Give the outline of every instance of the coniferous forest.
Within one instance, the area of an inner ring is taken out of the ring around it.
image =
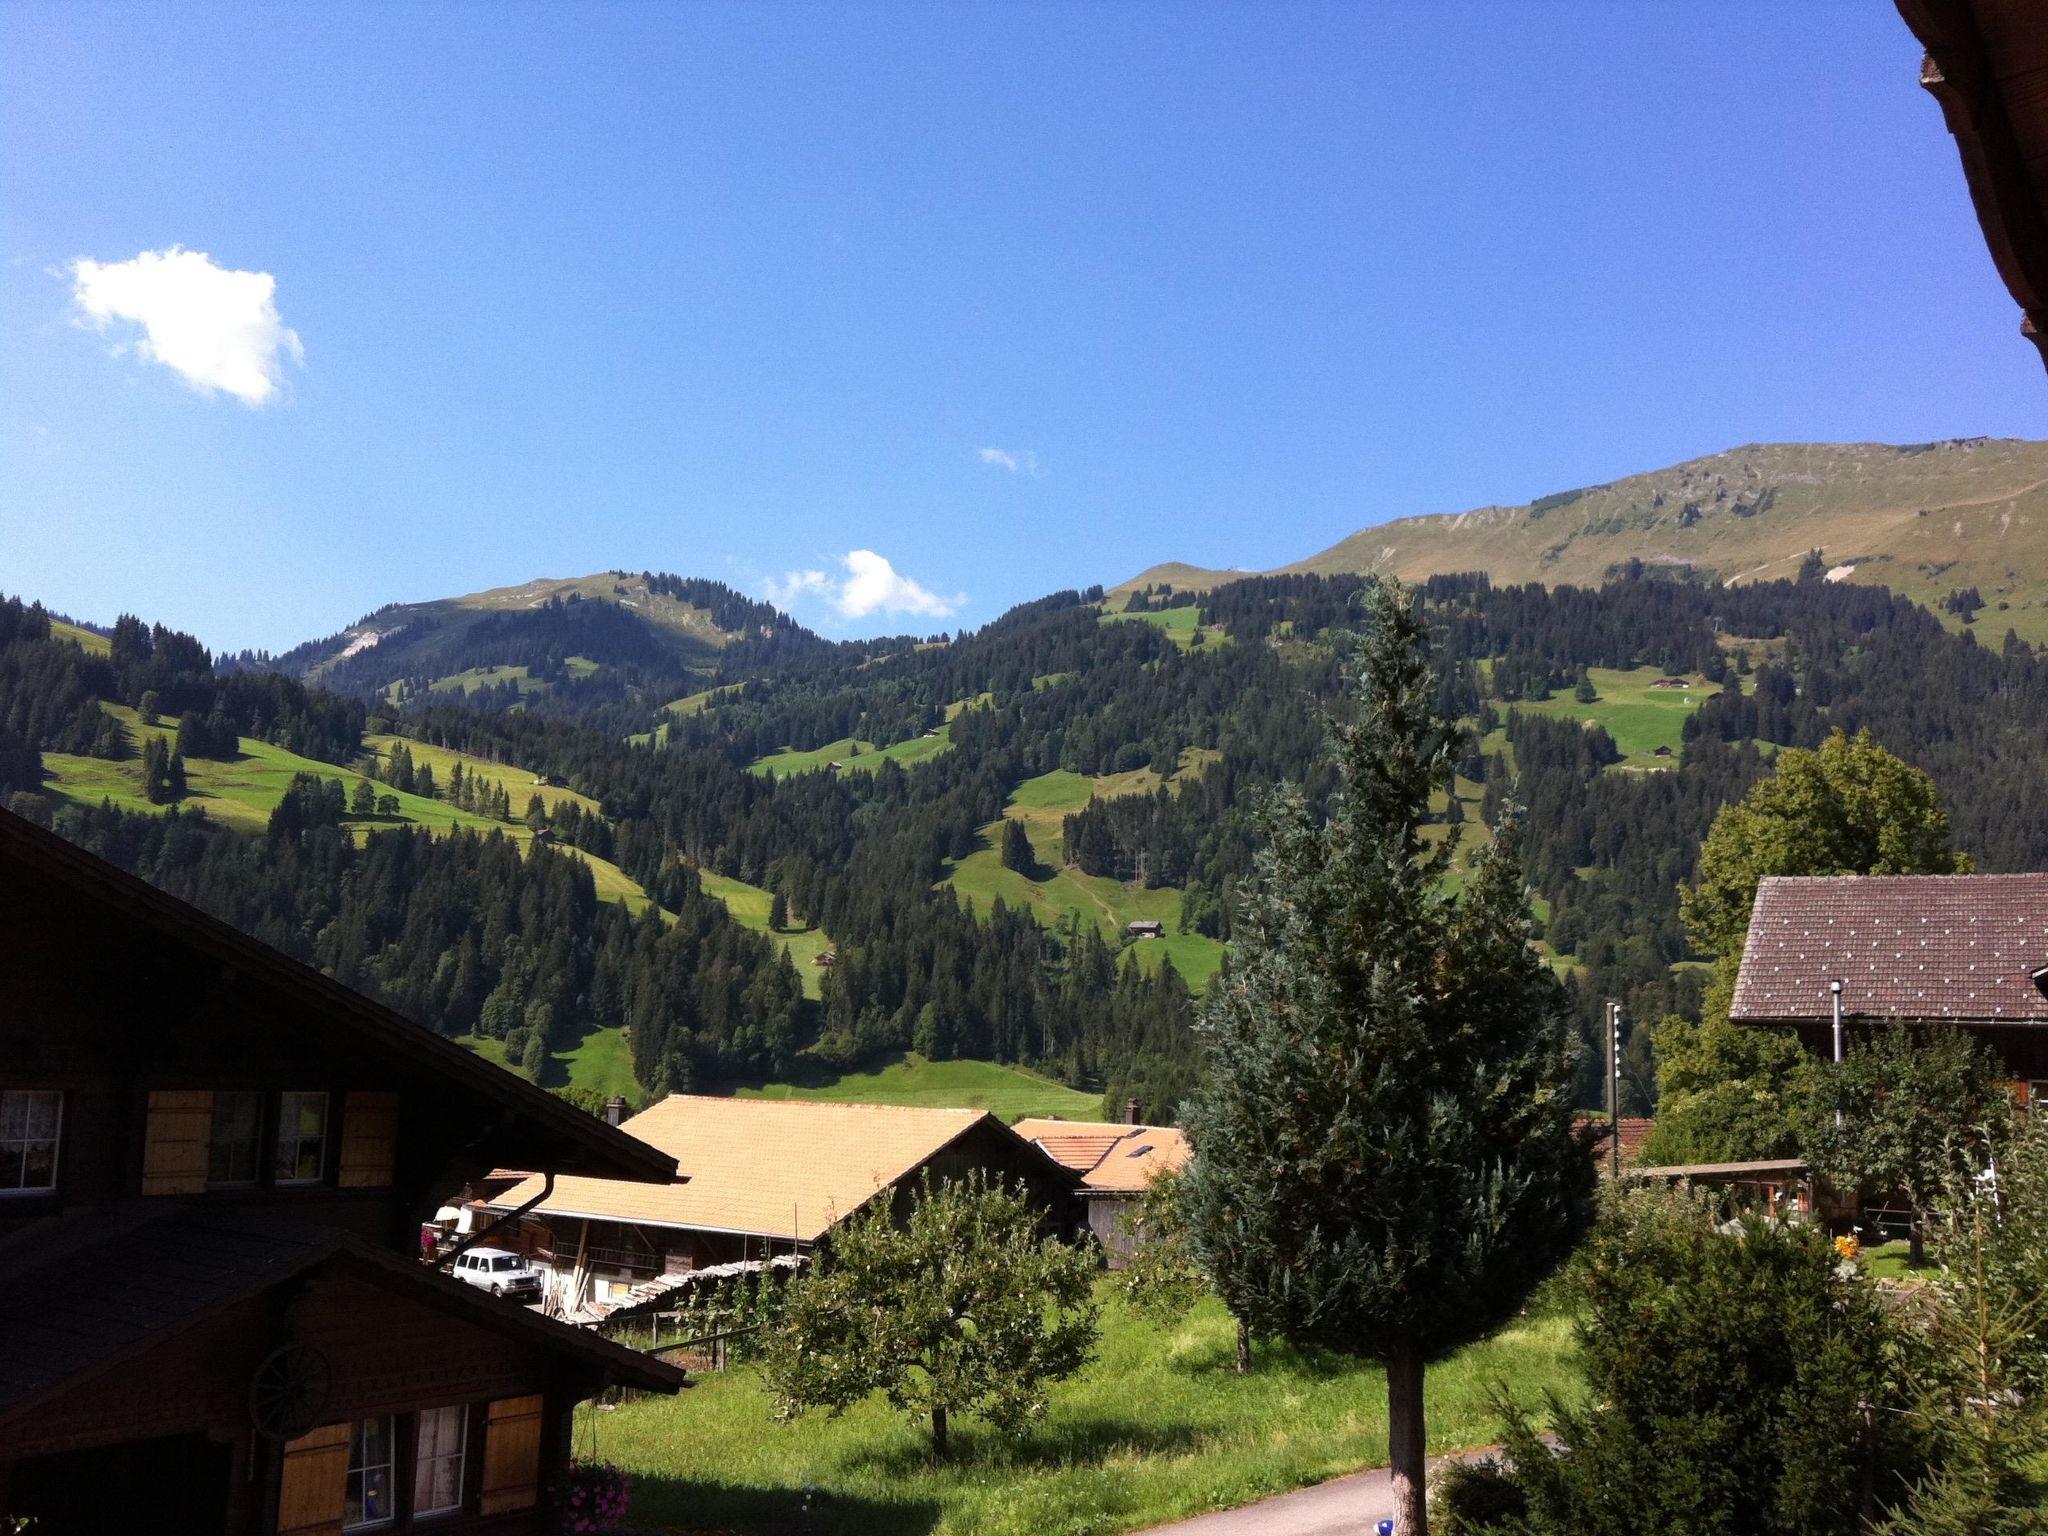
[[[745,636],[711,659],[653,641],[623,607],[578,600],[468,625],[440,651],[427,636],[397,676],[345,663],[302,682],[287,659],[212,656],[198,639],[122,616],[91,650],[30,601],[0,602],[0,791],[10,806],[449,1035],[486,1035],[526,1062],[594,1027],[629,1026],[634,1070],[646,1090],[715,1089],[788,1075],[801,1059],[844,1068],[905,1051],[1024,1064],[1167,1119],[1193,1083],[1192,990],[1174,964],[1142,965],[1113,928],[960,896],[947,882],[962,860],[992,846],[1006,868],[1031,872],[1032,847],[1001,821],[1020,787],[1047,774],[1145,781],[1135,793],[1100,793],[1063,818],[1058,854],[1076,874],[1178,894],[1179,930],[1228,943],[1264,794],[1284,781],[1319,807],[1333,791],[1322,746],[1362,613],[1359,577],[1241,579],[1206,594],[1061,592],[958,635],[833,644],[717,584],[647,577]],[[1984,871],[2048,867],[2048,803],[2021,788],[2048,781],[2048,663],[2015,638],[1985,641],[1882,589],[1824,582],[1812,568],[1801,579],[1722,589],[1621,570],[1602,588],[1497,587],[1482,575],[1437,577],[1412,590],[1431,635],[1438,707],[1468,726],[1446,833],[1476,840],[1510,799],[1521,806],[1534,911],[1589,1032],[1609,998],[1641,1021],[1698,1013],[1702,970],[1678,923],[1677,891],[1718,808],[1746,792],[1776,750],[1859,729],[1935,777],[1963,847]],[[1600,718],[1590,669],[1640,669],[1696,680],[1702,696],[1668,762],[1626,762]],[[231,758],[253,741],[309,760],[261,834],[221,824],[185,788],[190,760]],[[770,890],[785,923],[828,934],[835,956],[811,999],[784,949],[734,920],[703,874]],[[586,797],[549,806],[415,763],[404,742],[518,770]],[[135,763],[153,809],[100,804],[65,790],[43,757]],[[397,792],[446,802],[505,830],[430,830],[387,815]],[[761,759],[849,740],[881,759],[773,775]],[[617,865],[660,910],[602,900],[576,849]],[[437,691],[430,672],[519,664],[529,686]],[[376,782],[350,801],[319,767],[366,768]],[[945,747],[900,764],[886,750],[944,731]],[[1651,1092],[1645,1031],[1628,1076],[1638,1099]],[[138,743],[123,719],[147,717],[178,728]],[[1147,619],[1194,608],[1186,633]],[[401,746],[371,758],[364,739],[389,735]],[[543,828],[530,852],[506,834]]]

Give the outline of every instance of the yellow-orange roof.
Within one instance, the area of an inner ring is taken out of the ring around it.
[[[1114,1123],[1065,1121],[1055,1118],[1026,1118],[1010,1127],[1020,1136],[1039,1145],[1049,1156],[1083,1175],[1086,1190],[1141,1191],[1157,1172],[1179,1170],[1192,1153],[1184,1134],[1176,1128]]]
[[[624,1123],[623,1129],[674,1157],[686,1182],[660,1184],[563,1176],[537,1211],[557,1215],[812,1240],[991,1115],[980,1110],[671,1095]],[[532,1177],[491,1201],[498,1208],[520,1205],[540,1192],[541,1180]]]

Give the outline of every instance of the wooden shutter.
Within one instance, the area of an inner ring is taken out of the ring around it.
[[[399,1100],[395,1092],[352,1091],[345,1095],[338,1183],[343,1188],[383,1188],[393,1184]]]
[[[146,1195],[202,1193],[206,1187],[212,1123],[212,1092],[203,1091],[153,1091],[149,1094],[142,1191]]]
[[[480,1513],[488,1515],[531,1508],[539,1501],[543,1397],[533,1395],[492,1401],[488,1407]]]
[[[287,1444],[283,1457],[276,1530],[279,1536],[339,1536],[345,1511],[351,1426],[345,1423],[320,1428]]]

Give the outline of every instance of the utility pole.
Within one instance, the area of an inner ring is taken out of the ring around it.
[[[1833,1057],[1834,1063],[1839,1067],[1844,1059],[1844,1032],[1842,1006],[1843,980],[1837,979],[1830,982],[1830,988],[1832,1009]],[[1843,1112],[1838,1108],[1835,1114],[1835,1122],[1838,1130],[1843,1122]]]
[[[1610,1123],[1610,1173],[1618,1180],[1621,1172],[1621,1147],[1619,1123],[1620,1095],[1620,1036],[1622,1012],[1620,1003],[1611,1002],[1606,1005],[1607,1022],[1605,1045],[1606,1106]]]

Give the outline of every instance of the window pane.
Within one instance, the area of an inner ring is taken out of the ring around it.
[[[53,1188],[61,1120],[62,1094],[55,1090],[13,1090],[0,1093],[0,1190],[37,1190]]]
[[[256,1178],[260,1096],[254,1091],[215,1092],[209,1151],[208,1183],[213,1184],[241,1184],[253,1182]]]
[[[347,1527],[367,1526],[389,1521],[394,1513],[391,1494],[392,1422],[388,1417],[357,1422],[352,1428],[343,1525]]]
[[[322,1092],[293,1091],[281,1094],[275,1170],[275,1177],[282,1182],[317,1182],[322,1175],[328,1097]]]
[[[428,1514],[451,1511],[461,1506],[467,1410],[463,1405],[423,1411],[419,1417],[414,1513]]]

